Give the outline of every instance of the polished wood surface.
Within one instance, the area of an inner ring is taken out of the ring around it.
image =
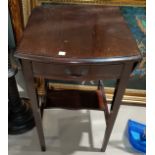
[[[32,62],[33,71],[34,75],[38,77],[40,76],[44,77],[48,79],[52,79],[63,80],[61,79],[68,80],[76,81],[91,80],[110,79],[112,79],[119,78],[121,74],[122,68],[123,70],[123,65],[119,64],[108,64],[108,66],[103,64],[104,65],[95,65],[97,64],[90,65],[72,64],[66,64],[50,63],[51,64],[36,62]]]
[[[108,61],[129,60],[132,55],[132,59],[139,59],[140,55],[136,43],[133,38],[120,12],[119,7],[106,7],[100,6],[78,5],[54,5],[46,8],[38,7],[33,10],[26,28],[22,39],[19,46],[18,45],[16,56],[22,58],[40,61],[49,62],[69,62],[73,63],[80,62],[101,62]],[[60,53],[65,52],[62,54]]]

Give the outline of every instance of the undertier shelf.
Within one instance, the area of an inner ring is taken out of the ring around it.
[[[104,95],[101,90],[94,91],[90,91],[72,90],[48,90],[47,92],[46,103],[43,108],[43,109],[60,108],[74,110],[86,109],[91,110],[97,110],[104,111],[106,119],[107,120],[109,115],[109,111],[107,105],[107,103],[103,95]]]

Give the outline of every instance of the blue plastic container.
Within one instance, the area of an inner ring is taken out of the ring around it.
[[[130,120],[128,122],[128,138],[132,146],[136,149],[144,153],[146,153],[146,132],[145,134],[146,129],[146,125]]]

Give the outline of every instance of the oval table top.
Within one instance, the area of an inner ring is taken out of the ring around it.
[[[136,42],[133,38],[131,33],[118,7],[99,6],[85,5],[53,5],[46,7],[37,7],[33,9],[27,25],[24,32],[23,36],[16,51],[15,56],[19,58],[44,62],[52,62],[85,63],[98,63],[116,61],[122,61],[139,60],[141,56],[137,46]]]

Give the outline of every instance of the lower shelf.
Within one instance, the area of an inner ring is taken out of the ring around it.
[[[106,123],[108,123],[109,114],[109,110],[107,104],[107,102],[102,90],[90,91],[72,90],[51,90],[51,89],[47,91],[46,100],[45,105],[44,103],[41,107],[41,114],[43,114],[43,109],[59,108],[64,109],[77,110],[84,109],[93,110],[97,110],[104,111]]]
[[[72,90],[49,90],[47,91],[46,104],[44,105],[44,109],[55,108],[60,108],[76,110],[83,109],[101,110],[105,110],[107,106],[107,105],[106,101],[102,100],[101,102],[101,98],[103,98],[101,95],[103,94],[98,92],[100,91],[90,91]]]
[[[45,107],[46,108],[57,108],[72,109],[76,110],[81,109],[87,109],[98,110],[102,110],[99,103],[99,99],[97,93],[98,92],[92,91],[88,91],[70,90],[48,90],[47,95],[47,101]]]

